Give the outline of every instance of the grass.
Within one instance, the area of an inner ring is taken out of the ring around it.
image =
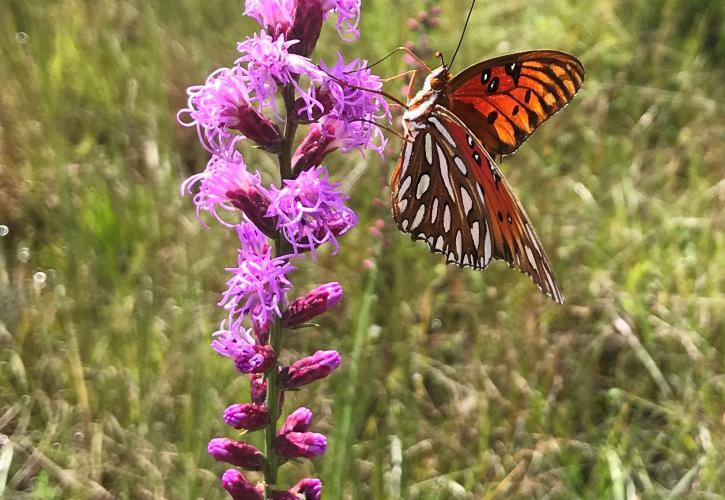
[[[324,320],[323,328],[287,338],[285,360],[324,346],[342,351],[344,367],[326,382],[288,398],[288,407],[305,402],[315,410],[318,428],[329,435],[331,448],[323,460],[283,467],[283,482],[309,474],[322,475],[328,498],[719,498],[725,495],[725,172],[725,7],[722,2],[674,0],[577,2],[512,0],[478,5],[458,61],[468,64],[493,55],[531,48],[557,48],[579,55],[588,70],[584,88],[568,108],[543,128],[501,167],[520,195],[557,271],[567,303],[560,308],[547,301],[525,277],[498,264],[481,273],[450,268],[392,227],[385,183],[395,158],[395,140],[388,159],[335,156],[330,165],[349,190],[362,219],[359,229],[344,238],[341,253],[297,274],[300,288],[336,278],[347,288],[344,310]],[[219,412],[246,391],[242,380],[208,348],[209,334],[221,318],[214,306],[236,247],[226,232],[199,227],[189,200],[178,197],[178,184],[206,162],[192,132],[176,126],[173,114],[184,104],[184,89],[234,58],[234,42],[254,27],[242,18],[243,1],[5,1],[0,6],[0,222],[10,230],[0,241],[0,430],[14,446],[5,489],[5,498],[223,498],[217,479],[223,468],[205,454],[207,439],[225,433]],[[411,36],[404,22],[425,5],[407,0],[394,10],[387,1],[364,1],[361,43],[343,46],[328,27],[317,54],[330,58],[339,47],[347,55],[376,59]],[[442,26],[417,43],[452,53],[468,1],[443,1]],[[393,75],[403,67],[395,57],[380,66],[379,74]],[[380,240],[364,230],[379,218],[387,223]],[[251,158],[264,169],[272,164],[260,154]],[[364,270],[363,259],[373,259],[375,270]]]

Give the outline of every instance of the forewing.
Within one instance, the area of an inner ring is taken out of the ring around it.
[[[420,129],[413,143],[407,143],[392,178],[393,211],[396,222],[401,230],[410,233],[413,240],[426,240],[432,251],[446,255],[447,262],[453,262],[462,267],[485,268],[492,258],[500,259],[528,274],[540,289],[560,304],[563,300],[554,272],[523,208],[486,150],[469,129],[451,112],[437,105],[435,110],[426,120],[426,127]]]
[[[454,77],[449,84],[450,109],[460,118],[492,154],[505,155],[513,153],[541,124],[567,104],[581,87],[584,77],[584,68],[579,60],[568,54],[556,51],[531,51],[501,57],[475,64]]]

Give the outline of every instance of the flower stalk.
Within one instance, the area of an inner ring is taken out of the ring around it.
[[[338,16],[337,29],[342,34],[356,38],[360,0],[247,0],[245,14],[255,18],[264,29],[236,44],[241,55],[232,67],[215,70],[203,85],[188,87],[188,107],[177,114],[181,125],[196,127],[201,143],[212,154],[205,171],[192,176],[182,184],[182,194],[192,194],[198,214],[209,212],[223,227],[235,230],[240,243],[235,267],[226,267],[231,276],[218,304],[228,315],[214,335],[211,346],[217,353],[232,360],[234,368],[249,379],[251,402],[235,401],[222,414],[228,427],[248,433],[264,429],[264,451],[232,437],[216,437],[209,442],[208,451],[213,458],[252,472],[252,480],[234,468],[224,472],[220,483],[235,500],[294,499],[319,500],[323,483],[317,478],[304,478],[289,489],[278,489],[278,469],[291,458],[313,459],[326,453],[327,437],[311,430],[312,410],[302,406],[288,415],[282,428],[277,425],[283,409],[285,391],[296,390],[332,374],[342,362],[337,350],[321,350],[292,362],[281,358],[285,329],[299,328],[339,303],[344,293],[339,282],[324,283],[292,300],[289,295],[294,285],[289,276],[307,256],[314,264],[319,247],[332,245],[332,255],[340,250],[338,239],[357,223],[357,215],[345,204],[348,198],[321,163],[330,153],[369,149],[382,153],[385,141],[374,121],[391,118],[386,102],[377,94],[360,89],[380,90],[383,82],[369,71],[366,61],[345,62],[339,54],[334,66],[309,60],[323,22],[333,10]],[[249,171],[243,157],[242,145],[249,141],[278,159],[280,184],[264,186],[259,172]],[[295,149],[296,132],[300,126],[310,126],[300,145]],[[253,481],[256,473],[263,472],[263,482]],[[278,110],[279,95],[285,107]]]

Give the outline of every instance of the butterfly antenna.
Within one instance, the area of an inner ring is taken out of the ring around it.
[[[465,22],[459,41],[453,56],[450,64],[448,68],[450,70],[461,46],[466,30],[468,24],[471,17],[474,6],[476,0],[472,0],[472,2]]]
[[[398,132],[391,128],[384,125],[378,123],[372,120],[369,120],[362,118],[350,120],[353,122],[359,122],[371,124],[392,134],[396,136],[406,142],[413,143],[413,141],[405,137]]]
[[[429,71],[432,69],[410,49],[403,46],[401,46],[394,49],[388,54],[384,57],[377,61],[362,68],[346,72],[343,74],[349,74],[354,73],[360,70],[366,70],[370,69],[379,64],[383,62],[399,51],[403,51],[410,55],[416,62]]]
[[[318,69],[327,74],[327,76],[339,84],[347,87],[352,89],[364,91],[375,94],[380,95],[402,107],[404,109],[408,109],[408,106],[396,97],[384,91],[380,90],[370,89],[352,84],[335,76],[324,70],[321,66],[317,65]]]

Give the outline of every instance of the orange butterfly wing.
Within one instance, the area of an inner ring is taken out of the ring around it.
[[[581,87],[584,77],[584,68],[579,60],[568,54],[556,51],[530,51],[496,58],[473,65],[454,77],[449,84],[450,110],[469,127],[491,153],[501,155],[511,154],[530,136],[537,127],[567,104]]]

